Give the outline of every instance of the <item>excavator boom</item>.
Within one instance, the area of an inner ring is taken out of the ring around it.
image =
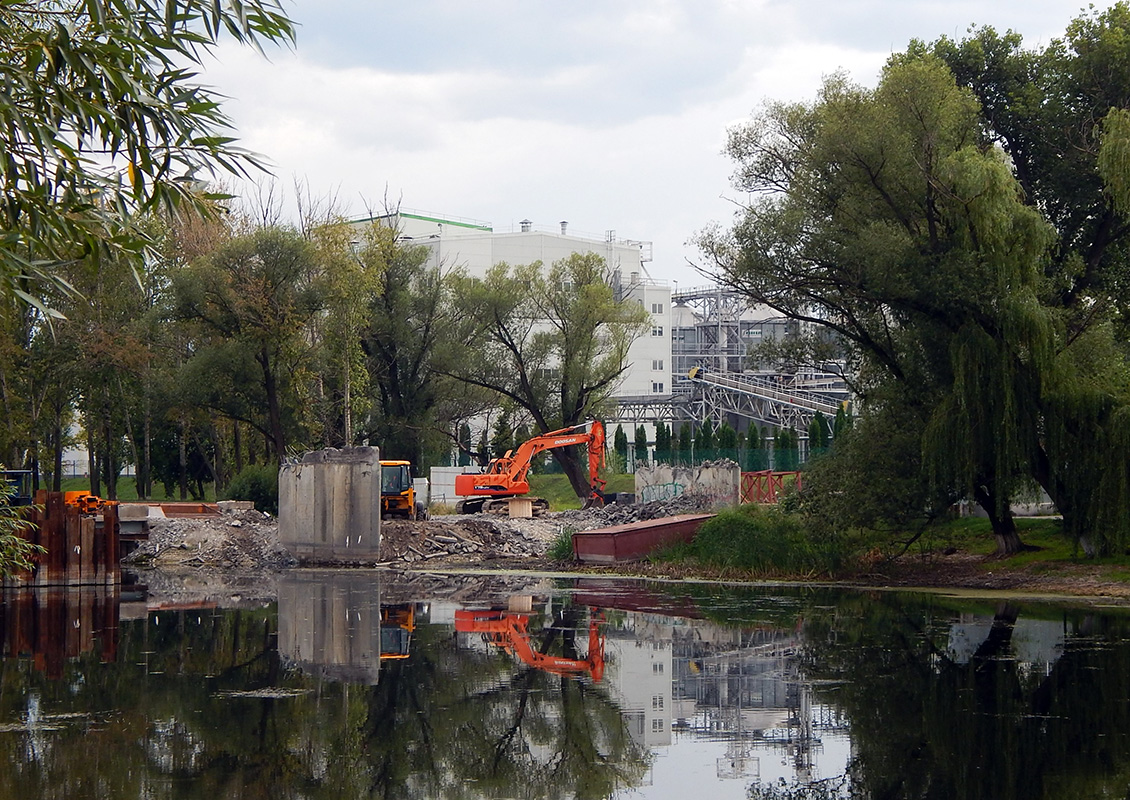
[[[602,504],[605,481],[599,477],[599,470],[604,463],[605,453],[605,434],[603,425],[600,421],[594,420],[583,425],[565,428],[530,438],[517,448],[491,461],[481,474],[456,475],[456,494],[466,497],[516,497],[529,493],[528,473],[534,457],[545,450],[577,445],[586,445],[588,450],[589,480],[592,491],[589,502]]]

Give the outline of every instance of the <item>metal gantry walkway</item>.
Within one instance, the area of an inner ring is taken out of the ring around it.
[[[621,398],[616,415],[609,422],[636,425],[646,422],[671,422],[712,420],[718,425],[730,414],[745,417],[762,426],[795,429],[803,438],[815,414],[819,412],[830,419],[835,416],[843,401],[847,399],[846,388],[825,376],[807,379],[791,375],[759,375],[711,372],[697,369],[691,372],[690,381],[694,389],[691,395],[646,396],[635,398]],[[814,391],[805,386],[817,385],[826,391]]]

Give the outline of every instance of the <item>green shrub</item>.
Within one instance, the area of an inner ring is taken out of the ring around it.
[[[843,564],[846,554],[844,545],[836,536],[817,534],[806,525],[803,516],[783,512],[779,509],[751,504],[720,513],[714,518],[704,523],[691,545],[692,554],[700,561],[718,566],[752,570],[764,574],[784,574],[792,576],[832,572]]]
[[[548,559],[555,561],[572,561],[574,556],[573,550],[572,539],[573,530],[569,528],[563,527],[548,549],[546,555]]]
[[[257,510],[275,515],[278,515],[278,467],[273,465],[254,465],[243,468],[233,479],[227,489],[227,499],[236,500],[251,500]]]

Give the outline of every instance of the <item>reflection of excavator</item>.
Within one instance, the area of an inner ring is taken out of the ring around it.
[[[476,513],[483,510],[490,511],[505,510],[507,498],[528,494],[529,488],[527,476],[533,457],[545,450],[581,444],[587,444],[591,493],[585,506],[603,505],[603,492],[606,482],[597,474],[604,462],[605,432],[601,422],[594,420],[583,425],[565,428],[534,437],[521,444],[518,448],[490,461],[483,473],[456,475],[455,493],[466,498],[457,505],[458,513]],[[531,498],[537,511],[548,510],[548,501],[541,498]]]
[[[416,603],[411,603],[381,605],[380,618],[380,660],[408,658],[412,634],[415,629]]]
[[[457,632],[480,633],[485,641],[519,657],[526,665],[558,675],[569,675],[590,674],[594,682],[600,682],[604,669],[604,635],[599,631],[600,616],[594,611],[590,619],[589,630],[588,652],[586,658],[569,658],[550,655],[534,649],[528,627],[530,615],[493,609],[473,609],[455,611],[455,628]]]

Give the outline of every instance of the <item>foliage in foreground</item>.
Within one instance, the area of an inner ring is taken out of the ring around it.
[[[22,517],[21,507],[15,507],[9,504],[15,493],[15,489],[4,482],[0,482],[0,575],[13,575],[33,568],[35,556],[39,553],[45,552],[41,546],[34,544],[23,538],[22,533],[26,533],[34,529],[34,525]]]

